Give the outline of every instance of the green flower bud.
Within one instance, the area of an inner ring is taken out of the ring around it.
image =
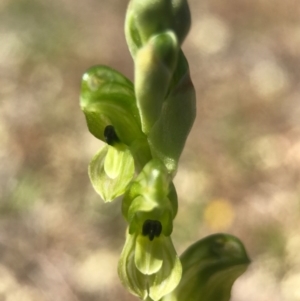
[[[80,105],[85,115],[88,127],[92,134],[99,139],[105,141],[104,132],[105,128],[109,125],[113,125],[117,134],[121,141],[127,145],[131,144],[138,139],[145,140],[146,138],[142,131],[139,114],[136,104],[133,84],[126,78],[118,72],[106,66],[96,66],[89,69],[83,76],[82,81],[80,101]]]
[[[134,161],[130,151],[127,146],[121,143],[114,142],[114,146],[108,145],[101,149],[93,158],[90,164],[88,170],[90,179],[93,186],[96,191],[101,197],[105,202],[109,202],[119,196],[123,194],[128,186],[134,175]]]
[[[186,0],[159,0],[155,1],[151,0],[131,0],[128,7],[126,16],[125,27],[125,34],[129,50],[134,58],[139,48],[146,44],[150,37],[166,31],[173,31],[177,37],[180,46],[182,44],[189,30],[191,22],[190,11]]]
[[[180,283],[172,293],[164,297],[162,301],[199,301],[226,301],[230,300],[231,288],[234,282],[239,276],[245,272],[250,262],[249,258],[241,241],[235,237],[227,234],[216,234],[207,237],[197,242],[188,248],[180,257],[183,269],[182,278]]]
[[[178,64],[171,85],[171,90],[164,103],[159,118],[149,132],[148,140],[153,158],[159,158],[165,165],[171,174],[175,174],[177,167],[178,161],[184,147],[187,138],[196,116],[196,99],[195,90],[190,77],[188,64],[182,52],[180,52]]]
[[[182,270],[180,261],[177,255],[170,237],[166,237],[163,233],[158,234],[151,240],[149,240],[148,236],[142,231],[132,234],[127,234],[125,245],[122,252],[118,267],[118,273],[121,281],[126,288],[133,294],[145,301],[148,297],[155,301],[159,300],[165,295],[171,292],[178,284],[180,280]],[[155,222],[148,230],[154,225],[155,229]]]
[[[151,37],[147,43],[137,53],[135,61],[135,90],[138,108],[140,113],[142,125],[142,130],[147,135],[160,115],[165,97],[167,94],[169,87],[177,61],[178,50],[177,39],[173,32],[169,31]]]
[[[160,160],[154,159],[147,163],[141,172],[131,184],[130,188],[125,193],[122,204],[122,212],[129,224],[129,233],[132,234],[142,228],[146,220],[155,220],[160,222],[162,226],[162,232],[167,236],[171,234],[173,226],[172,222],[177,212],[177,196],[174,187],[171,183],[169,174],[163,163]]]

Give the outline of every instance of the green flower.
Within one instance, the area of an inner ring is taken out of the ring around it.
[[[128,147],[120,142],[116,142],[112,143],[108,138],[109,144],[99,151],[93,158],[88,169],[90,179],[93,186],[96,191],[102,198],[105,202],[109,202],[124,193],[134,175],[134,160]],[[110,125],[107,129],[111,127]]]
[[[160,222],[162,226],[162,231],[167,237],[171,234],[173,226],[173,220],[177,212],[177,195],[174,186],[171,181],[171,178],[164,164],[159,159],[153,159],[146,164],[141,172],[131,184],[124,196],[122,204],[122,211],[124,216],[129,224],[129,233],[132,234],[137,232],[142,228],[146,220],[155,220]]]
[[[150,298],[155,301],[159,300],[165,295],[171,292],[178,284],[181,278],[182,269],[180,261],[177,255],[170,237],[166,237],[161,231],[161,226],[159,221],[153,221],[147,220],[141,230],[133,234],[127,233],[126,241],[119,262],[118,269],[118,273],[121,281],[128,291],[137,296],[143,300]]]
[[[235,237],[227,234],[214,234],[203,239],[190,246],[180,257],[183,269],[181,282],[173,292],[163,298],[162,301],[215,301],[226,301],[230,300],[231,287],[236,279],[245,272],[250,262],[249,258],[241,241]]]

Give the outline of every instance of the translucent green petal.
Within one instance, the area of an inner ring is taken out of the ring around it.
[[[197,300],[206,301],[226,301],[230,300],[231,287],[236,279],[245,272],[250,262],[243,245],[240,240],[233,236],[224,234],[216,234],[205,238],[197,242],[191,246],[184,252],[180,258],[182,263],[183,269],[182,280],[176,289],[169,295],[164,297],[162,301],[193,301]]]
[[[182,273],[182,268],[181,263],[177,255],[170,237],[161,236],[157,239],[161,241],[163,256],[163,265],[159,272],[152,276],[151,277],[151,285],[149,289],[149,296],[154,300],[160,300],[163,296],[168,294],[174,290],[177,286],[180,281]]]
[[[132,156],[129,150],[126,146],[122,146],[118,145],[115,147],[109,146],[104,165],[104,168],[106,175],[112,179],[114,179],[121,175],[125,173],[125,176],[129,176],[131,181],[134,171],[134,161]]]
[[[135,295],[144,300],[147,298],[148,292],[147,288],[148,286],[148,278],[144,275],[136,268],[134,259],[135,249],[135,245],[137,234],[133,235],[127,234],[125,244],[123,249],[121,255],[118,265],[118,274],[121,281],[128,291]]]
[[[93,158],[89,166],[89,176],[93,186],[96,191],[102,198],[105,202],[109,202],[116,198],[124,193],[128,185],[132,179],[134,175],[134,161],[130,152],[129,149],[124,146],[123,148],[114,151],[112,146],[106,146],[98,152]]]
[[[91,133],[96,137],[104,141],[104,130],[107,125],[113,125],[120,140],[129,146],[135,139],[145,139],[145,137],[141,130],[139,113],[136,104],[134,90],[132,83],[120,73],[115,70],[105,66],[96,66],[91,68],[83,75],[81,88],[80,105],[85,115],[88,127]]]
[[[161,240],[158,238],[154,238],[151,242],[147,236],[139,235],[136,242],[135,257],[135,264],[137,268],[142,274],[146,275],[150,275],[156,273],[161,269],[163,262],[163,252],[161,244]]]

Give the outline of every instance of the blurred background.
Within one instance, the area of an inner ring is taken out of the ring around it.
[[[92,157],[103,144],[89,133],[79,105],[80,81],[85,69],[96,64],[107,64],[133,79],[133,64],[125,42],[123,27],[127,1],[121,0],[51,0],[1,0],[0,5],[0,301],[56,301],[137,300],[126,292],[119,282],[116,271],[117,263],[124,241],[125,223],[120,213],[120,200],[105,205],[92,188],[87,175],[87,166]],[[180,201],[179,213],[175,221],[173,240],[179,254],[191,243],[207,235],[217,232],[227,232],[237,236],[243,241],[253,262],[246,273],[235,283],[231,301],[300,301],[300,72],[300,3],[296,0],[189,0],[194,23],[183,47],[190,64],[193,81],[197,91],[198,115],[183,154],[175,181]]]

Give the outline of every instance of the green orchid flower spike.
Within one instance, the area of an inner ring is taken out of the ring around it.
[[[190,246],[180,257],[183,268],[183,272],[181,282],[173,292],[162,299],[162,301],[217,301],[230,301],[231,289],[234,282],[239,276],[245,272],[250,262],[250,260],[243,245],[240,240],[233,236],[228,234],[214,234],[199,241]]]
[[[179,160],[196,115],[196,98],[195,91],[190,75],[188,62],[180,48],[189,30],[191,22],[189,7],[186,0],[131,0],[127,10],[125,25],[126,40],[134,62],[134,83],[112,68],[105,66],[95,66],[86,71],[82,79],[80,105],[85,116],[88,128],[92,135],[107,143],[92,159],[88,170],[90,179],[94,188],[104,201],[109,202],[122,195],[122,213],[127,223],[126,240],[118,265],[119,278],[127,290],[142,300],[153,301],[229,301],[232,284],[247,268],[250,262],[243,245],[237,238],[226,234],[216,234],[205,238],[190,246],[179,258],[174,247],[171,236],[178,207],[177,193],[173,183]]]

